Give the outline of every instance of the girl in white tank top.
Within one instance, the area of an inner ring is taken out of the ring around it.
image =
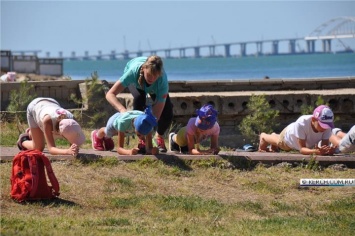
[[[25,134],[21,134],[17,143],[20,150],[32,149],[43,151],[46,143],[50,154],[56,155],[60,154],[77,156],[79,150],[79,146],[84,143],[85,137],[80,126],[73,118],[73,114],[61,107],[57,101],[51,98],[44,98],[40,97],[33,100],[27,107],[27,120],[29,125],[29,129]],[[63,149],[55,147],[55,138],[59,137],[64,138],[70,142],[71,146],[67,149]]]

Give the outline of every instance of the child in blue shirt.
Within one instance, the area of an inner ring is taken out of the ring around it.
[[[92,145],[93,149],[100,151],[111,150],[115,147],[112,137],[116,135],[118,136],[118,145],[117,150],[118,154],[125,155],[135,155],[141,152],[147,154],[152,154],[154,155],[159,153],[158,148],[152,146],[152,130],[157,124],[156,118],[150,113],[147,108],[146,113],[139,111],[134,110],[121,113],[115,113],[108,121],[106,127],[103,127],[97,130],[92,131],[91,135]],[[139,137],[140,144],[145,144],[137,148],[127,149],[124,148],[124,141],[126,135],[131,135],[135,134]]]

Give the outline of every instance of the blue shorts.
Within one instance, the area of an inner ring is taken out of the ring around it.
[[[105,136],[109,138],[111,138],[116,135],[118,134],[118,132],[114,127],[113,125],[115,120],[117,120],[115,119],[121,115],[122,114],[118,112],[116,113],[110,117],[106,125],[105,130]]]

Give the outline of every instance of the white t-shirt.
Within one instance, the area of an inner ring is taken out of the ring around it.
[[[46,115],[48,115],[51,117],[54,131],[58,122],[62,119],[73,119],[73,114],[70,112],[62,108],[57,101],[51,98],[44,98],[40,97],[35,99],[28,105],[27,112],[27,117],[28,123],[30,128],[35,128],[39,127],[42,131],[44,131],[44,127],[43,120]]]
[[[339,145],[339,149],[342,153],[346,153],[355,152],[355,124],[349,131],[341,140]]]
[[[302,139],[306,140],[306,147],[309,148],[313,148],[317,145],[319,141],[324,140],[328,140],[330,137],[332,133],[331,129],[327,129],[326,131],[322,132],[314,132],[311,125],[312,119],[312,115],[304,115],[300,117],[299,117],[296,121],[287,126],[287,128],[284,139],[285,143],[291,148],[296,150],[300,150],[300,147],[298,143],[298,139]]]

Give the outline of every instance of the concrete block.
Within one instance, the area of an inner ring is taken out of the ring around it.
[[[2,71],[7,72],[12,71],[12,55],[11,51],[7,50],[1,50],[1,64],[0,66]]]
[[[182,93],[170,93],[171,102],[173,103],[173,109],[174,115],[191,115],[195,114],[196,109],[198,109],[205,104],[209,104],[213,105],[216,109],[216,110],[220,110],[221,109],[220,100],[219,96],[215,95],[206,96],[202,94]]]
[[[13,56],[12,60],[13,64],[13,71],[17,72],[18,73],[32,73],[39,74],[38,60],[37,56],[32,56],[25,55],[21,56]]]
[[[219,110],[219,114],[224,116],[225,115],[238,115],[247,114],[247,106],[250,96],[222,96],[220,97],[221,105],[221,109]]]
[[[62,76],[63,74],[63,59],[59,58],[48,58],[44,59],[40,59],[38,60],[39,64],[39,74],[43,75]]]

